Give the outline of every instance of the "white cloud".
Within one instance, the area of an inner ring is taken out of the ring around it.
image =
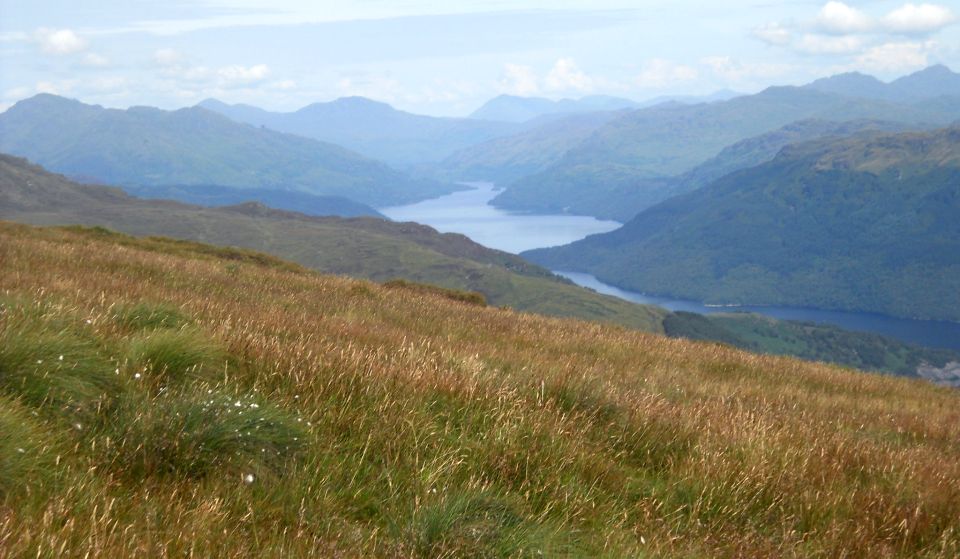
[[[165,48],[154,51],[153,60],[157,65],[165,67],[175,66],[181,63],[183,56],[175,50],[170,48]]]
[[[875,25],[874,19],[861,11],[842,2],[836,1],[830,1],[822,7],[817,17],[818,27],[824,32],[836,34],[846,34],[867,32],[872,30]]]
[[[83,65],[91,67],[105,67],[110,65],[110,61],[105,57],[96,53],[87,53],[81,61]]]
[[[928,4],[914,5],[916,4],[908,3],[888,14],[883,19],[884,28],[895,33],[912,34],[929,33],[940,29],[956,21],[956,17],[949,8],[940,5]]]
[[[292,90],[297,88],[297,83],[293,80],[283,80],[279,81],[273,82],[268,85],[270,89],[286,91],[287,90]]]
[[[4,98],[9,99],[18,100],[23,99],[29,96],[35,92],[33,88],[21,86],[10,89],[4,92]]]
[[[663,59],[653,59],[645,63],[640,73],[637,77],[636,81],[639,86],[643,88],[660,88],[679,83],[695,80],[699,74],[695,68]]]
[[[593,79],[581,71],[574,60],[570,58],[562,58],[557,60],[546,77],[545,82],[548,89],[554,91],[568,91],[573,90],[581,92],[586,92],[591,91],[594,87]]]
[[[929,41],[924,43],[914,42],[905,42],[887,43],[870,48],[855,59],[859,66],[871,71],[882,72],[900,72],[920,69],[928,65],[929,51],[936,47],[936,43]]]
[[[499,81],[499,88],[501,92],[522,96],[527,96],[539,93],[540,89],[537,77],[532,68],[528,66],[513,64],[505,64],[503,74]]]
[[[781,76],[789,72],[791,67],[784,64],[762,63],[752,63],[739,61],[727,56],[714,56],[701,59],[701,63],[708,67],[717,75],[726,81],[731,83],[742,82],[759,79],[768,79]]]
[[[783,46],[788,44],[792,41],[792,36],[791,32],[779,23],[774,22],[759,26],[753,29],[752,36],[768,44],[778,46]]]
[[[42,51],[48,54],[59,55],[67,55],[76,53],[82,51],[87,48],[88,44],[86,40],[79,36],[73,31],[69,29],[58,29],[40,28],[35,31],[34,35],[34,39],[39,45]]]
[[[48,81],[41,81],[36,83],[35,88],[36,93],[44,93],[57,95],[60,94],[62,89],[52,82]]]
[[[247,67],[240,65],[232,65],[220,68],[217,72],[217,76],[223,87],[248,85],[259,82],[265,79],[270,73],[269,67],[264,64],[259,64],[253,66]]]
[[[362,76],[346,77],[339,79],[336,86],[340,96],[360,96],[384,102],[393,103],[399,98],[402,92],[401,84],[396,80],[387,76],[373,75],[360,75]]]
[[[827,36],[808,34],[802,37],[796,48],[801,52],[808,54],[849,54],[858,52],[863,49],[863,42],[859,37],[853,36]]]

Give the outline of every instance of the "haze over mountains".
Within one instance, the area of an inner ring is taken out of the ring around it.
[[[154,186],[185,185],[297,191],[315,195],[344,197],[373,207],[411,202],[451,192],[455,187],[424,179],[411,178],[382,163],[369,159],[337,145],[238,123],[203,108],[186,108],[171,112],[142,106],[125,110],[107,109],[52,95],[42,94],[18,103],[0,115],[0,151],[25,157],[50,169],[73,177],[115,185]]]
[[[942,67],[933,67],[897,81],[899,85],[889,85],[892,91],[909,92],[909,100],[902,102],[860,97],[860,87],[842,87],[846,80],[839,80],[829,93],[810,87],[772,87],[760,93],[716,103],[657,107],[630,112],[603,125],[563,154],[559,161],[542,172],[516,181],[516,189],[530,192],[521,199],[511,199],[508,194],[493,203],[510,210],[541,211],[537,201],[544,200],[571,213],[625,219],[620,207],[635,212],[644,207],[644,202],[658,201],[648,190],[657,190],[664,179],[678,176],[711,158],[733,143],[772,131],[796,121],[806,119],[834,120],[877,119],[917,126],[946,125],[960,118],[960,99],[953,85],[957,75]],[[608,200],[608,206],[599,208],[582,205],[585,192],[596,200]]]

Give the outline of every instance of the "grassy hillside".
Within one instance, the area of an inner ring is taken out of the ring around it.
[[[0,115],[0,151],[28,158],[54,171],[85,180],[117,185],[215,185],[246,188],[301,191],[316,195],[345,197],[371,206],[385,206],[412,202],[454,191],[456,187],[408,177],[383,164],[334,145],[241,124],[201,108],[183,109],[171,112],[145,107],[135,107],[125,111],[106,109],[51,95],[39,95],[18,103]]]
[[[253,249],[275,254],[317,270],[383,281],[398,278],[482,293],[490,303],[554,315],[607,320],[645,330],[661,331],[660,322],[666,311],[653,307],[632,304],[613,297],[599,295],[574,285],[516,256],[483,247],[458,234],[440,234],[426,226],[366,218],[348,219],[311,217],[252,204],[213,209],[165,201],[138,200],[112,188],[80,185],[16,158],[0,155],[0,218],[41,225],[74,224],[101,226],[136,235],[157,235]]]
[[[305,271],[261,255],[162,240],[135,240],[106,233],[36,229],[4,224],[0,226],[0,546],[4,556],[433,557],[954,557],[960,554],[960,434],[957,392],[928,385],[586,323],[537,317]]]
[[[680,175],[720,153],[724,148],[742,140],[767,133],[799,120],[816,119],[837,121],[881,119],[905,123],[937,123],[947,125],[960,117],[960,103],[949,99],[942,103],[897,104],[878,100],[857,99],[796,87],[774,87],[755,95],[739,97],[723,102],[694,105],[670,105],[634,111],[606,124],[564,154],[557,163],[541,173],[517,181],[510,189],[523,189],[523,196],[513,202],[506,192],[497,203],[506,208],[520,210],[537,209],[548,203],[574,213],[613,217],[621,207],[633,208],[647,204],[672,182],[663,178]],[[596,200],[610,201],[598,207]]]
[[[768,163],[730,175],[701,190],[672,199],[644,211],[620,229],[563,247],[529,252],[524,256],[552,268],[590,272],[606,282],[635,290],[717,303],[766,304],[871,311],[897,316],[960,320],[960,195],[960,129],[955,127],[924,133],[878,134],[792,146]]]

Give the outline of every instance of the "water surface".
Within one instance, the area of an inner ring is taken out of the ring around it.
[[[766,306],[710,306],[694,301],[657,297],[621,289],[604,283],[590,274],[560,271],[554,271],[559,275],[570,279],[579,285],[593,289],[600,293],[611,295],[634,302],[660,306],[673,311],[684,311],[706,314],[721,312],[741,311],[752,312],[783,320],[804,321],[834,325],[848,330],[878,333],[903,341],[919,345],[960,350],[960,323],[943,321],[905,319],[872,313],[824,310],[792,307]]]
[[[412,221],[430,226],[441,232],[460,232],[482,245],[516,254],[526,250],[568,244],[592,234],[608,232],[621,226],[620,222],[599,220],[588,216],[550,215],[537,215],[512,213],[490,206],[489,202],[500,192],[491,182],[463,183],[473,189],[454,193],[414,204],[377,209],[393,221]]]

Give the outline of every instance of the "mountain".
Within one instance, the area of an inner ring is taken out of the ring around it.
[[[0,151],[26,157],[52,170],[85,180],[117,185],[148,186],[185,185],[213,185],[259,189],[300,191],[315,195],[343,197],[372,206],[384,206],[412,202],[454,191],[455,187],[425,180],[411,178],[383,164],[366,158],[335,145],[241,124],[202,108],[189,108],[170,112],[148,107],[136,107],[126,110],[106,109],[51,95],[42,94],[18,103],[0,115]]]
[[[455,289],[479,292],[491,303],[547,314],[605,320],[644,330],[661,331],[663,309],[630,303],[581,288],[511,254],[485,248],[458,234],[440,234],[428,227],[412,223],[393,223],[381,219],[317,217],[273,209],[256,202],[211,209],[171,201],[136,199],[115,188],[77,184],[17,158],[0,155],[0,218],[41,225],[79,224],[104,227],[135,235],[157,235],[269,252],[324,272],[385,281],[399,278]]]
[[[895,316],[960,320],[960,189],[960,126],[933,131],[900,134],[878,133],[787,146],[773,161],[728,175],[701,190],[670,199],[644,211],[618,230],[558,248],[532,251],[523,256],[553,269],[589,272],[608,283],[638,291],[719,303],[769,304],[876,312]]]
[[[387,104],[360,97],[348,97],[325,103],[314,103],[293,112],[272,112],[247,105],[229,105],[212,99],[201,102],[198,106],[220,114],[239,122],[336,144],[399,167],[406,167],[440,160],[457,150],[495,138],[513,134],[521,129],[517,124],[474,119],[440,118],[413,114],[395,109]]]
[[[608,96],[589,96],[578,99],[563,99],[556,101],[545,98],[533,97],[523,97],[511,95],[501,95],[492,99],[471,114],[468,118],[523,123],[542,116],[584,112],[603,111],[613,111],[640,108],[640,104],[631,100]]]
[[[276,209],[299,212],[310,216],[373,217],[388,219],[384,215],[369,206],[342,197],[328,196],[317,196],[302,192],[264,189],[249,189],[226,187],[214,185],[192,185],[186,186],[169,185],[165,186],[125,186],[124,191],[139,198],[176,200],[190,204],[211,207],[236,205],[248,202],[258,202]]]
[[[960,393],[925,383],[752,353],[580,321],[551,319],[353,279],[321,275],[261,253],[162,239],[138,239],[101,230],[43,229],[0,222],[0,488],[3,555],[81,557],[188,556],[229,557],[954,557],[960,554],[960,423]]]
[[[904,124],[873,120],[837,122],[814,119],[808,119],[791,123],[774,131],[741,141],[725,148],[714,157],[678,176],[641,179],[618,189],[611,189],[602,197],[597,197],[594,192],[577,189],[574,185],[555,185],[553,189],[554,197],[544,197],[536,183],[521,181],[514,183],[493,200],[494,205],[506,208],[521,208],[539,213],[567,213],[573,206],[580,212],[604,218],[625,222],[644,210],[668,198],[696,190],[732,172],[758,165],[774,158],[783,147],[795,143],[833,136],[846,136],[869,130],[888,131],[903,131],[908,127]]]
[[[847,73],[818,80],[806,86],[809,89],[851,97],[903,102],[915,102],[945,96],[960,96],[960,74],[954,72],[944,65],[935,65],[888,83],[883,82],[873,77],[857,73]]]
[[[495,182],[501,185],[509,184],[523,177],[543,171],[560,160],[566,152],[587,137],[602,125],[619,116],[620,112],[595,111],[570,114],[547,119],[534,126],[537,119],[530,122],[530,128],[520,133],[492,140],[462,149],[448,156],[432,170],[433,174],[446,180],[467,181],[485,180]]]
[[[854,98],[798,87],[773,87],[755,95],[738,97],[727,101],[695,105],[666,105],[630,112],[605,124],[565,153],[558,162],[543,172],[518,180],[494,203],[507,209],[519,211],[537,211],[544,200],[570,213],[611,217],[610,207],[622,217],[622,208],[636,208],[659,196],[654,192],[672,183],[670,179],[686,172],[715,156],[724,148],[742,140],[770,132],[798,120],[813,119],[840,121],[864,119],[880,119],[913,125],[930,123],[946,125],[960,117],[960,99],[943,98],[943,103],[933,104],[925,102],[907,105],[885,101]],[[583,206],[584,201],[594,204],[599,199],[607,202],[599,209]],[[510,199],[512,188],[526,191],[522,198]]]

